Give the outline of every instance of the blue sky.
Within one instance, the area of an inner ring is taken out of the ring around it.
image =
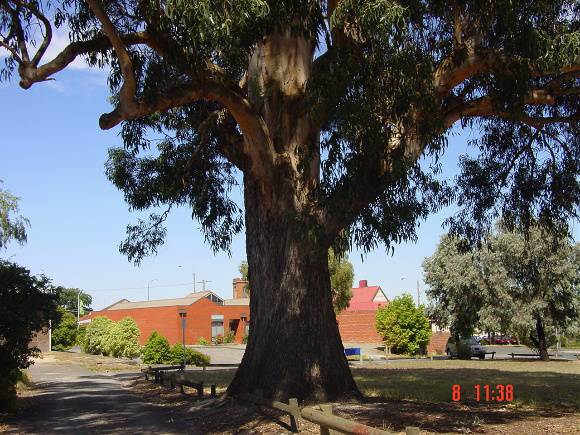
[[[13,244],[1,255],[29,268],[35,274],[44,273],[58,285],[81,288],[93,296],[93,308],[99,309],[119,299],[142,300],[147,298],[147,284],[151,279],[151,299],[182,296],[193,290],[192,277],[195,272],[197,280],[210,280],[206,287],[225,297],[230,297],[232,279],[237,276],[238,264],[245,258],[244,235],[237,236],[231,248],[231,258],[225,253],[214,254],[204,241],[197,222],[192,220],[188,209],[177,209],[168,220],[168,238],[156,256],[145,259],[137,268],[118,252],[118,245],[124,238],[126,225],[137,220],[138,215],[129,211],[121,193],[104,176],[104,166],[108,147],[121,145],[119,130],[101,131],[98,127],[98,115],[110,109],[105,75],[99,71],[88,71],[79,61],[74,68],[56,75],[56,81],[38,84],[26,91],[19,88],[16,82],[0,84],[2,134],[0,138],[0,177],[4,182],[3,187],[21,198],[21,213],[31,221],[27,244],[21,246]],[[443,231],[442,222],[454,210],[448,209],[432,216],[418,227],[418,242],[396,246],[394,255],[387,254],[383,246],[362,258],[360,252],[351,252],[350,257],[355,269],[355,286],[359,279],[367,279],[371,285],[380,285],[390,298],[409,290],[414,296],[417,279],[423,291],[421,261],[432,254]],[[466,150],[467,132],[451,138],[443,163],[446,176],[456,175],[458,156]]]

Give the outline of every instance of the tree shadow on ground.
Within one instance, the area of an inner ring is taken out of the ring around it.
[[[353,405],[338,405],[339,412],[350,416],[354,415],[364,423],[380,427],[385,424],[398,429],[411,425],[439,432],[460,431],[466,428],[477,432],[477,427],[483,424],[508,424],[518,421],[532,421],[539,418],[555,418],[568,416],[580,410],[580,375],[573,373],[545,372],[540,371],[516,372],[486,368],[479,369],[461,368],[446,369],[436,368],[397,369],[371,368],[360,368],[353,371],[357,383],[364,393],[377,396],[367,398],[364,403]],[[497,385],[514,385],[514,403],[503,401],[492,400],[486,402],[483,388],[486,384],[495,390]],[[461,385],[461,399],[457,402],[452,401],[452,385]],[[476,401],[474,385],[482,385],[480,401]]]

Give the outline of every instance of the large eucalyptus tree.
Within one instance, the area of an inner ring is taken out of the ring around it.
[[[252,332],[245,355],[229,392],[258,389],[273,397],[326,398],[358,394],[343,353],[332,307],[327,255],[330,245],[339,253],[354,245],[367,249],[415,238],[416,220],[449,201],[449,191],[433,179],[449,130],[455,125],[479,132],[479,157],[463,160],[464,174],[458,182],[458,199],[463,211],[450,224],[475,239],[498,213],[509,210],[511,220],[527,222],[533,216],[568,218],[578,211],[578,136],[580,59],[579,8],[576,0],[435,0],[413,1],[377,0],[304,1],[268,0],[0,0],[0,43],[9,54],[1,77],[18,74],[23,89],[51,78],[79,56],[95,67],[109,67],[113,110],[100,116],[99,126],[107,130],[121,124],[124,148],[111,151],[107,174],[134,208],[190,206],[213,249],[226,249],[233,235],[245,228],[252,296],[251,300]],[[130,228],[121,249],[134,261],[154,251],[164,238],[164,213]],[[71,44],[53,59],[45,58],[55,25],[70,29]],[[244,211],[227,196],[236,180],[236,169],[243,173]],[[140,153],[155,135],[162,137],[156,157]]]

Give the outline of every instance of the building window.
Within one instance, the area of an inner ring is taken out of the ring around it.
[[[222,315],[212,315],[211,318],[211,333],[212,341],[216,342],[215,341],[216,339],[219,335],[223,336],[224,334],[224,316]]]

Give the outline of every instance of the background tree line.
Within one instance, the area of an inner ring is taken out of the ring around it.
[[[555,233],[539,225],[532,226],[528,232],[507,229],[502,223],[498,223],[494,231],[489,233],[482,244],[474,249],[467,249],[464,240],[447,235],[443,237],[435,253],[424,261],[425,281],[430,287],[427,294],[433,302],[429,312],[441,326],[449,326],[454,334],[466,337],[472,335],[475,329],[487,332],[511,333],[517,335],[521,341],[538,350],[542,359],[548,359],[548,347],[552,344],[557,330],[560,334],[577,331],[580,308],[580,245],[564,232]]]

